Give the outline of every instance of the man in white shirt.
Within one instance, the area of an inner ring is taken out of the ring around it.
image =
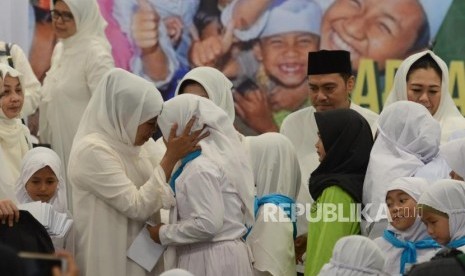
[[[317,168],[319,164],[318,155],[316,151],[315,145],[318,140],[318,130],[315,119],[314,113],[317,112],[342,108],[350,108],[360,113],[369,123],[375,134],[378,114],[368,109],[363,108],[351,102],[350,95],[355,85],[355,78],[352,74],[350,56],[349,52],[341,50],[332,51],[324,50],[314,52],[310,52],[308,56],[308,83],[310,87],[309,99],[312,105],[288,115],[281,126],[280,132],[289,138],[293,144],[297,153],[302,176],[302,184],[298,195],[297,202],[303,204],[309,204],[313,202],[308,189],[308,180],[313,170]],[[300,259],[305,251],[308,223],[303,210],[298,210],[297,229],[298,237],[295,242],[296,253],[296,257]]]

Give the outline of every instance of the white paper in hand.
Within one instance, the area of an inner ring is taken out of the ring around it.
[[[163,254],[165,247],[153,241],[150,237],[148,230],[144,227],[135,239],[129,248],[127,252],[127,257],[131,259],[142,267],[149,272],[151,272],[160,258]]]

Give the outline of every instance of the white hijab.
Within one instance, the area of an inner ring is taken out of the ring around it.
[[[112,48],[108,41],[104,32],[107,25],[107,23],[101,14],[96,0],[59,0],[67,4],[74,18],[76,26],[76,33],[68,38],[61,40],[65,48],[73,48],[78,50],[86,46],[92,38],[99,41],[109,50]],[[51,9],[54,9],[53,0],[51,0]]]
[[[24,142],[26,140],[17,138],[21,135],[25,135],[29,141],[29,132],[25,126],[21,122],[21,114],[14,118],[8,118],[3,112],[0,99],[0,140],[3,145],[14,145],[18,143],[18,142],[22,143],[23,155],[29,149],[31,145]],[[23,75],[19,72],[8,65],[4,64],[0,64],[0,72],[3,81],[2,86],[6,76],[14,77],[18,78],[24,95],[23,79]],[[3,92],[3,86],[2,89]]]
[[[229,118],[234,122],[235,116],[234,102],[232,95],[232,88],[233,84],[222,72],[214,68],[205,66],[203,67],[197,67],[189,71],[179,82],[175,92],[175,96],[179,95],[179,90],[182,84],[187,80],[192,80],[197,82],[204,88],[208,95],[209,99],[226,112]]]
[[[96,133],[117,151],[129,155],[138,155],[140,150],[140,146],[134,146],[138,126],[159,115],[162,109],[163,101],[160,93],[156,88],[153,83],[122,69],[116,68],[106,73],[100,82],[83,115],[78,129],[74,139],[72,153],[78,141],[88,134]]]
[[[258,136],[250,137],[244,141],[248,148],[251,159],[257,193],[258,197],[274,193],[278,193],[289,197],[295,200],[300,187],[301,181],[300,168],[294,147],[287,137],[278,133],[266,133]]]
[[[51,199],[49,203],[53,206],[55,210],[62,213],[67,211],[66,184],[63,175],[62,163],[58,155],[51,149],[43,147],[37,147],[27,152],[23,159],[21,169],[21,174],[16,183],[16,197],[19,204],[35,201],[27,194],[26,185],[29,180],[35,172],[47,166],[51,168],[58,180],[57,190],[55,194]]]
[[[427,50],[410,56],[404,60],[398,69],[395,76],[393,87],[384,105],[386,107],[393,103],[398,101],[407,100],[407,73],[414,62],[428,53],[433,58],[442,70],[441,97],[439,106],[436,112],[433,116],[440,124],[442,131],[441,142],[446,142],[450,135],[456,130],[461,129],[465,129],[465,119],[456,106],[449,92],[449,74],[447,65],[442,59],[431,51]]]
[[[0,158],[2,170],[0,178],[3,183],[1,183],[0,196],[15,201],[14,186],[16,180],[19,175],[21,160],[28,150],[32,148],[29,129],[20,121],[21,116],[20,114],[15,118],[7,118],[1,107],[1,96],[0,98],[0,144],[1,156]],[[0,71],[3,82],[0,84],[3,85],[5,76],[18,77],[24,96],[23,78],[21,73],[5,64],[0,64]],[[0,88],[3,94],[3,87]]]
[[[440,156],[445,159],[447,163],[453,171],[463,178],[465,178],[465,138],[454,140],[444,144],[440,146]]]
[[[449,229],[451,240],[452,241],[460,238],[465,237],[465,182],[449,179],[444,179],[436,182],[432,185],[423,193],[418,202],[418,204],[426,205],[446,214],[449,216]]]
[[[386,191],[388,184],[398,177],[403,177],[414,176],[417,170],[437,156],[439,150],[440,136],[440,127],[437,121],[433,118],[425,107],[417,103],[406,101],[400,101],[387,106],[381,113],[378,122],[378,135],[371,152],[363,189],[363,204],[374,203],[374,205],[369,209],[368,213],[373,219],[378,211],[377,206],[385,202]]]
[[[197,119],[192,127],[192,131],[199,130],[205,125],[210,133],[210,136],[198,142],[202,149],[202,154],[208,157],[213,161],[217,163],[225,173],[226,177],[231,181],[238,191],[240,197],[245,207],[245,222],[248,226],[252,225],[254,220],[253,175],[248,158],[233,126],[232,122],[225,112],[210,100],[194,95],[184,94],[175,97],[166,102],[163,106],[163,110],[158,119],[158,124],[165,139],[168,139],[171,127],[175,123],[179,124],[176,135],[180,135],[184,130],[187,123],[194,115]]]
[[[395,190],[400,190],[406,193],[410,196],[417,202],[422,194],[430,185],[425,179],[417,177],[402,177],[396,179],[390,183],[387,189],[386,195],[387,197],[387,192]],[[390,224],[388,225],[387,229],[395,233],[397,237],[401,237],[402,240],[415,241],[421,240],[429,236],[427,230],[425,226],[421,221],[420,215],[416,217],[415,223],[411,227],[404,231],[400,231],[395,228]]]
[[[380,275],[386,275],[383,271],[385,260],[383,254],[376,244],[370,239],[366,237],[353,235],[353,236],[344,237],[338,240],[334,248],[332,257],[329,262],[330,263],[325,264],[318,275],[321,276],[357,276]]]

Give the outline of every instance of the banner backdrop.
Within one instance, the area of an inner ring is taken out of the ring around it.
[[[220,70],[233,82],[237,116],[236,127],[245,134],[250,135],[278,129],[284,118],[290,113],[308,105],[307,64],[307,52],[322,49],[342,49],[350,51],[356,83],[352,96],[352,101],[380,113],[384,102],[391,89],[395,73],[402,60],[413,53],[426,49],[432,49],[449,64],[450,76],[450,90],[457,106],[465,114],[465,38],[462,34],[465,27],[465,0],[276,0],[265,3],[248,0],[97,0],[108,25],[106,33],[113,48],[112,52],[117,66],[133,72],[153,82],[162,93],[165,100],[173,97],[179,80],[192,68],[198,66],[212,66]],[[49,14],[50,0],[37,0],[32,2],[34,7],[35,32],[32,41],[30,56],[33,69],[41,80],[48,68],[51,52],[55,42]]]

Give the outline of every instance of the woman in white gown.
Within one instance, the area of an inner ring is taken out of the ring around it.
[[[187,153],[195,149],[198,142],[202,137],[198,131],[191,135],[183,134],[178,137],[174,136],[175,126],[167,139],[167,150],[162,160],[152,150],[150,145],[153,141],[151,137],[156,128],[157,118],[162,108],[163,101],[160,93],[152,83],[121,69],[112,69],[104,76],[84,113],[71,150],[69,166],[69,180],[72,187],[76,236],[76,258],[83,275],[159,275],[162,269],[162,262],[149,274],[142,267],[126,257],[126,252],[149,218],[159,222],[158,212],[162,207],[169,208],[175,203],[171,191],[166,182],[176,162]]]

